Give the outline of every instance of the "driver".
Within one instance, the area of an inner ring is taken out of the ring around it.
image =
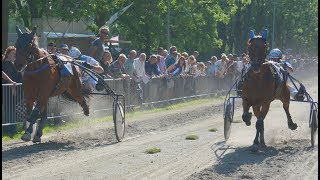
[[[294,72],[292,71],[294,71],[292,66],[288,61],[282,60],[282,53],[280,49],[276,48],[274,49],[272,49],[269,54],[269,59],[274,62],[279,63],[283,71],[287,72],[289,74]],[[303,94],[303,92],[301,95],[300,91],[298,94],[298,90],[296,88],[292,87],[291,86],[287,84],[288,89],[289,88],[291,96],[296,100],[302,101],[304,99]],[[284,78],[287,79],[287,77]]]
[[[96,72],[96,73],[100,74],[104,72],[104,69],[100,66],[98,61],[91,57],[86,55],[82,55],[80,50],[78,48],[74,47],[73,47],[69,50],[68,55],[74,59],[80,60],[82,61],[81,65]],[[98,83],[98,78],[93,74],[89,72],[86,72],[82,71],[82,81],[84,88],[85,93],[89,93],[93,91],[95,89],[99,91],[103,90],[101,86]]]

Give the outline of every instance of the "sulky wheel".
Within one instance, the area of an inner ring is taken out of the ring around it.
[[[228,100],[225,107],[224,116],[224,135],[226,142],[229,138],[231,130],[232,116],[232,103],[229,101]]]
[[[311,127],[310,125],[311,131],[311,143],[312,147],[314,147],[315,139],[315,135],[317,130],[318,124],[318,113],[317,109],[312,109],[311,116],[312,120],[311,118]]]
[[[125,133],[125,111],[124,107],[122,103],[118,101],[114,101],[113,104],[113,118],[115,130],[116,138],[118,141],[118,142],[122,141],[123,138]]]

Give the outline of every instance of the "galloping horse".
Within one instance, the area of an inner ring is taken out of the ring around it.
[[[30,123],[21,139],[24,141],[31,141],[31,134],[33,130],[33,126],[39,116],[41,119],[38,124],[36,133],[32,141],[35,143],[37,142],[41,142],[42,130],[45,124],[47,117],[47,104],[50,97],[56,96],[62,94],[79,103],[83,109],[85,115],[89,116],[89,108],[83,95],[82,90],[81,75],[78,67],[71,65],[73,74],[62,76],[60,73],[60,68],[64,65],[58,60],[57,56],[50,54],[44,50],[39,48],[37,36],[35,35],[36,31],[35,26],[31,32],[22,33],[18,26],[16,26],[16,30],[18,37],[15,45],[16,47],[16,56],[15,65],[19,71],[23,72],[23,79],[22,81],[25,99],[27,114],[27,119]],[[65,60],[72,61],[70,57],[65,57]],[[33,109],[34,102],[35,104]]]
[[[248,42],[248,51],[250,59],[250,65],[247,69],[244,76],[242,93],[243,107],[243,113],[242,118],[248,127],[251,125],[251,121],[252,114],[248,109],[252,106],[254,114],[257,118],[256,127],[256,135],[253,144],[253,150],[256,151],[258,146],[257,145],[265,146],[264,135],[264,120],[268,112],[271,102],[276,99],[280,100],[283,104],[283,107],[285,111],[287,118],[288,125],[291,130],[295,130],[297,128],[297,124],[292,121],[289,111],[290,96],[290,92],[286,84],[285,78],[281,72],[280,77],[276,72],[276,66],[272,63],[265,60],[267,53],[267,44],[266,40],[267,36],[267,30],[263,30],[262,36],[258,35],[256,36],[252,30],[250,33],[250,38]],[[279,81],[278,78],[283,79],[283,81]]]

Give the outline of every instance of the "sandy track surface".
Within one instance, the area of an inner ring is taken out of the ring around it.
[[[2,144],[2,174],[4,179],[318,179],[318,143],[316,138],[316,148],[310,148],[310,131],[308,125],[309,104],[303,103],[291,103],[290,110],[293,121],[298,124],[297,130],[291,131],[287,126],[286,118],[280,102],[276,101],[272,103],[271,108],[265,120],[265,139],[268,147],[256,153],[251,153],[248,148],[252,145],[255,133],[255,116],[252,120],[252,125],[248,127],[243,123],[232,123],[232,132],[229,140],[225,143],[223,135],[222,99],[214,102],[176,110],[150,114],[135,118],[127,119],[127,133],[123,143],[116,142],[112,123],[105,123],[90,125],[86,127],[64,132],[59,132],[44,136],[41,144],[26,143],[19,141]],[[318,99],[318,76],[304,82],[307,90],[314,99]],[[152,147],[157,147],[161,149],[161,153],[153,154],[146,154],[145,150]],[[235,119],[241,119],[242,110],[239,102],[235,114]],[[185,136],[190,134],[195,134],[199,136],[199,140],[186,140]],[[209,128],[217,128],[218,132],[209,132]]]

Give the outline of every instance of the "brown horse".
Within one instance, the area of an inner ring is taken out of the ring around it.
[[[265,146],[264,135],[264,120],[268,112],[271,102],[276,99],[280,100],[283,104],[283,107],[285,111],[287,118],[288,125],[291,130],[295,130],[297,128],[297,124],[292,121],[289,111],[290,96],[290,92],[286,84],[285,80],[281,82],[277,81],[276,78],[277,74],[274,69],[273,64],[265,60],[267,53],[267,44],[266,39],[267,35],[267,31],[265,30],[262,36],[255,36],[252,30],[249,36],[251,36],[248,42],[248,51],[250,59],[250,65],[247,70],[244,76],[243,85],[242,96],[243,104],[243,113],[242,118],[248,127],[251,125],[251,119],[252,113],[248,111],[250,107],[252,107],[254,114],[257,118],[256,127],[256,135],[254,141],[252,150],[256,151],[258,147],[257,145]]]
[[[23,72],[23,87],[27,113],[27,121],[30,123],[21,139],[25,141],[30,141],[33,130],[33,126],[39,116],[41,118],[38,124],[36,133],[32,141],[35,143],[37,142],[41,142],[42,130],[45,124],[47,117],[47,105],[49,98],[57,95],[64,94],[71,99],[79,103],[83,109],[85,115],[89,116],[89,108],[83,95],[82,90],[81,75],[78,67],[72,65],[73,75],[67,75],[62,77],[60,73],[61,61],[59,67],[58,61],[55,55],[50,54],[44,50],[38,47],[38,40],[35,34],[37,28],[33,28],[32,32],[28,32],[22,33],[18,26],[16,26],[16,30],[18,37],[15,45],[16,47],[16,56],[15,65],[19,71]],[[70,57],[66,59],[72,61]]]

